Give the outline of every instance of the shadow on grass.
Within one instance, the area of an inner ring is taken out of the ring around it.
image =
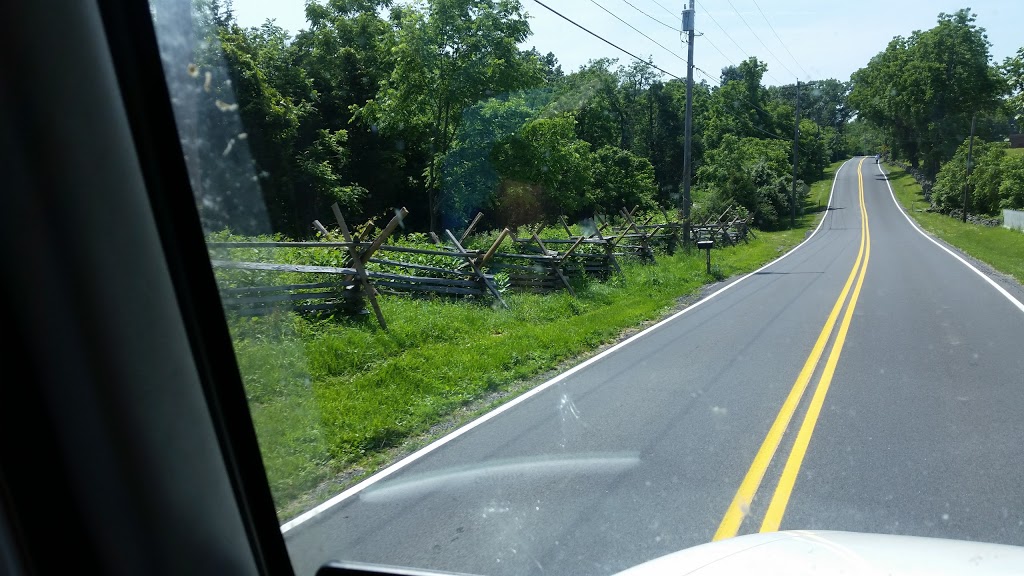
[[[880,175],[875,178],[879,181],[884,181],[888,180],[891,183],[904,177],[907,177],[911,175],[905,170],[889,166],[889,171],[887,175]],[[928,200],[924,197],[923,189],[918,185],[913,192],[912,202],[919,202],[928,203]]]

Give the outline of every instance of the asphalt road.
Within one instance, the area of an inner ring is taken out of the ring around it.
[[[897,207],[874,160],[853,159],[839,170],[829,210],[816,234],[784,258],[599,357],[402,464],[399,469],[285,527],[285,537],[299,575],[313,574],[323,562],[339,559],[479,574],[610,574],[661,555],[721,538],[763,530],[805,528],[932,536],[1024,545],[1024,311],[980,276],[916,230]],[[1010,294],[1024,301],[1021,287],[1003,282]]]

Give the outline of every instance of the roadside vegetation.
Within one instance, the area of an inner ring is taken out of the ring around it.
[[[821,212],[827,209],[832,190],[833,180],[836,172],[846,160],[840,160],[835,162],[825,169],[823,178],[811,184],[810,189],[805,206],[805,211]]]
[[[652,214],[679,210],[682,200],[686,84],[663,76],[652,63],[598,58],[575,70],[563,70],[554,54],[525,49],[532,31],[520,0],[430,0],[402,4],[381,0],[336,0],[306,4],[307,30],[286,31],[272,22],[245,29],[234,20],[229,1],[201,0],[197,21],[209,48],[187,66],[199,107],[222,111],[237,108],[244,130],[227,149],[216,139],[196,140],[194,153],[205,166],[242,151],[248,153],[268,218],[252,218],[251,207],[223,191],[249,185],[247,180],[194,182],[201,218],[212,239],[313,239],[313,219],[329,221],[336,202],[349,222],[363,222],[407,207],[400,240],[426,246],[430,233],[464,229],[477,213],[485,214],[475,229],[485,240],[506,227],[514,230],[546,223],[550,234],[563,216],[572,223],[634,207]],[[693,88],[692,222],[714,219],[728,209],[751,218],[758,234],[748,245],[714,250],[714,273],[708,277],[699,254],[659,254],[655,265],[623,263],[623,273],[603,282],[588,281],[575,288],[578,296],[506,294],[510,310],[493,309],[483,303],[384,297],[380,301],[391,331],[346,318],[309,319],[291,314],[229,321],[274,495],[283,518],[315,502],[317,486],[340,487],[379,466],[418,438],[505,397],[564,362],[571,362],[672,309],[679,297],[693,294],[709,282],[759,267],[803,239],[828,197],[819,192],[790,228],[789,196],[795,188],[800,207],[810,203],[810,184],[827,176],[829,166],[860,147],[846,137],[848,83],[824,78],[811,84],[765,87],[766,63],[752,57],[697,81]],[[798,92],[801,110],[798,162],[794,181],[792,138]],[[339,256],[323,252],[318,263],[329,264]]]
[[[924,197],[921,185],[909,173],[889,165],[888,169],[894,193],[903,207],[924,229],[975,258],[988,264],[1000,272],[1011,275],[1019,282],[1024,283],[1024,233],[997,226],[985,226],[959,220],[943,214],[926,210],[930,204]]]
[[[227,2],[209,0],[210,16],[200,22],[212,45],[224,51],[201,54],[191,71],[200,100],[237,103],[246,138],[235,146],[251,152],[272,230],[254,227],[245,207],[201,197],[199,207],[207,230],[249,235],[276,233],[299,241],[314,236],[311,220],[329,218],[335,202],[352,221],[362,221],[404,207],[410,212],[404,224],[419,233],[463,228],[478,212],[485,214],[478,231],[554,222],[561,215],[575,222],[598,213],[614,214],[623,206],[654,210],[681,206],[686,83],[664,77],[651,62],[596,59],[575,70],[563,70],[554,54],[528,49],[531,30],[521,1],[431,0],[414,3],[342,0],[306,5],[308,29],[287,32],[272,22],[251,29],[238,26]],[[694,221],[718,214],[730,205],[744,208],[759,229],[776,230],[789,226],[788,203],[793,184],[792,141],[798,86],[764,86],[767,64],[753,57],[721,70],[721,77],[701,76],[693,87],[692,190]],[[798,87],[801,110],[796,188],[802,198],[828,165],[862,147],[847,138],[849,83],[822,78]],[[223,146],[197,144],[213,163],[223,157]],[[217,197],[222,187],[201,183],[195,187]]]
[[[316,319],[289,314],[229,320],[278,513],[286,518],[477,412],[512,397],[554,368],[574,361],[661,316],[708,283],[757,268],[803,240],[828,203],[832,175],[845,157],[880,152],[913,165],[916,178],[937,182],[935,198],[951,198],[958,185],[958,149],[974,114],[988,140],[1001,141],[1023,109],[1024,49],[1000,66],[991,62],[987,41],[968,10],[939,15],[936,27],[895,40],[848,81],[823,79],[787,86],[764,86],[767,64],[753,57],[722,69],[718,77],[703,75],[693,87],[692,222],[714,218],[729,208],[752,219],[758,235],[747,244],[715,250],[713,275],[706,275],[700,254],[659,254],[656,264],[623,263],[623,273],[608,280],[579,282],[576,298],[565,294],[507,294],[508,311],[479,302],[381,297],[391,330],[341,316]],[[364,222],[408,208],[399,240],[427,246],[430,234],[463,229],[480,212],[479,238],[493,238],[498,230],[576,222],[634,206],[655,215],[681,207],[686,83],[665,78],[653,63],[597,59],[575,70],[563,70],[554,54],[529,50],[530,24],[520,0],[426,0],[409,4],[379,0],[335,0],[306,3],[307,30],[286,31],[269,21],[258,28],[239,27],[227,1],[201,0],[197,24],[209,41],[186,70],[199,104],[218,111],[237,110],[245,130],[224,143],[208,138],[190,142],[196,163],[206,165],[241,156],[252,179],[192,182],[203,223],[212,238],[312,239],[314,219],[330,219],[335,202],[351,222]],[[1016,206],[1021,190],[1004,182],[1022,180],[1019,157],[997,145],[975,144],[982,157],[994,167],[977,178],[978,209]],[[950,231],[957,240],[1021,279],[1018,245],[1001,231]],[[257,219],[236,189],[256,186],[268,213]],[[802,215],[790,228],[788,199],[795,188]],[[800,106],[795,174],[791,159],[798,93]],[[912,179],[897,178],[898,194],[913,201]],[[340,265],[344,257],[324,252],[324,262]],[[950,218],[914,212],[917,218]]]
[[[453,418],[460,409],[510,390],[525,391],[521,384],[618,339],[623,332],[664,316],[677,305],[677,299],[697,292],[709,282],[756,269],[802,241],[821,214],[802,215],[797,228],[776,232],[760,232],[748,244],[714,250],[712,276],[707,275],[702,253],[659,254],[655,265],[625,262],[621,273],[604,282],[588,281],[577,287],[575,299],[564,292],[546,294],[506,293],[509,310],[493,308],[486,303],[382,296],[379,301],[391,328],[385,332],[371,322],[340,318],[309,319],[290,313],[231,321],[233,338],[273,492],[283,518],[301,511],[296,499],[329,479],[334,490],[376,469],[393,449]]]
[[[975,142],[971,154],[971,172],[968,190],[968,213],[998,218],[1002,209],[1024,210],[1024,153],[1024,149],[1009,149],[1005,142]],[[967,161],[969,142],[964,142],[952,158],[941,167],[931,192],[931,202],[936,209],[944,214],[959,215],[963,209],[963,195],[967,179]]]
[[[1008,148],[1008,136],[1017,131],[1024,118],[1024,46],[1001,63],[993,61],[984,29],[975,24],[975,16],[967,9],[940,14],[935,27],[894,39],[863,68],[853,74],[849,102],[862,125],[848,133],[857,133],[861,142],[872,142],[889,159],[894,192],[905,209],[928,231],[969,254],[1024,283],[1024,234],[997,226],[1003,209],[1024,210],[1024,150]],[[968,223],[962,222],[964,188],[968,190]],[[975,135],[968,179],[968,154],[972,122]]]

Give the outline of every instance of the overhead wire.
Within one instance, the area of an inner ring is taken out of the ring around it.
[[[596,33],[579,24],[573,20],[550,7],[539,0],[533,0],[534,2],[580,29],[618,50],[630,56],[638,61],[646,63],[656,69],[670,77],[679,80],[683,79],[656,65],[649,59],[644,59],[602,37]]]
[[[539,5],[559,17],[594,37],[639,61],[645,63],[676,80],[684,79],[656,65],[649,59],[644,59],[608,40],[578,23],[539,0],[532,0]],[[772,133],[751,124],[751,128],[772,138],[790,142],[791,139]],[[698,71],[708,79],[720,85],[719,81],[702,69],[694,65],[694,69]],[[724,113],[739,121],[743,122],[744,120],[727,109],[723,109]],[[764,109],[744,98],[746,103],[767,114]],[[638,32],[635,28],[624,21],[606,9],[604,10]],[[671,50],[665,50],[675,55]],[[601,6],[592,0],[595,5]],[[649,39],[646,34],[640,33]]]
[[[759,5],[756,0],[752,0],[755,5],[769,27],[773,34],[795,63],[805,74],[808,79],[812,76],[807,71],[793,55],[786,44],[783,41],[774,28],[764,12]]]
[[[628,0],[621,0],[624,2],[651,19],[681,34],[685,33],[682,30],[669,25],[648,14],[644,11],[637,7]],[[709,39],[705,37],[704,40],[724,58],[735,66],[736,64],[720,49]],[[667,12],[671,13],[668,8],[666,8],[655,0],[651,0],[656,4],[661,7]],[[673,14],[675,16],[679,15]]]
[[[726,0],[727,2],[741,20],[744,23],[754,36],[783,69],[784,69],[795,78],[799,79],[798,75],[794,73],[785,65],[781,59],[776,56],[757,34],[738,10],[736,9],[731,0]]]
[[[651,0],[653,3],[657,5],[670,14],[674,16],[679,16],[679,14],[673,12],[669,9],[656,0]]]
[[[664,46],[620,17],[599,3],[595,0],[590,0],[590,2],[618,20],[647,39],[678,59],[684,62],[688,61],[678,54]]]
[[[712,21],[740,51],[745,56],[749,57],[746,51],[739,44],[714,17],[711,12],[705,9],[700,2],[696,2],[696,5],[704,9],[704,15],[708,16]],[[765,75],[772,79],[778,84],[783,84],[780,80],[766,70]],[[734,67],[737,64],[733,63]]]
[[[653,21],[678,33],[682,33],[682,30],[674,27],[660,20],[649,14],[628,0],[621,0],[625,3]]]
[[[702,35],[702,39],[706,42],[734,66],[737,64],[730,58],[721,50],[707,37]]]

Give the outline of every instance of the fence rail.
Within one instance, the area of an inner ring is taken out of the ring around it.
[[[654,222],[654,214],[638,221],[637,208],[619,211],[616,225],[606,216],[596,216],[584,234],[576,234],[564,219],[560,220],[567,238],[541,239],[542,225],[524,233],[502,230],[486,249],[472,249],[463,245],[484,215],[479,212],[460,236],[446,229],[443,236],[432,234],[433,247],[400,246],[387,243],[409,212],[402,208],[374,238],[369,237],[372,221],[353,236],[337,204],[332,207],[341,239],[317,220],[312,223],[324,239],[319,241],[208,242],[212,264],[219,272],[225,308],[239,314],[258,315],[281,309],[300,311],[327,311],[366,315],[368,301],[381,328],[388,329],[376,298],[377,294],[422,295],[485,298],[507,308],[495,275],[507,276],[509,289],[533,292],[564,290],[575,296],[574,281],[586,277],[605,279],[622,271],[617,259],[625,257],[654,263],[656,247],[671,252],[682,242],[683,225],[662,212],[665,222]],[[734,244],[751,234],[744,221],[730,216],[730,208],[717,219],[694,227],[693,240],[708,234],[717,235]],[[339,250],[339,257],[328,258],[341,266],[278,262],[271,256],[276,249],[326,249]],[[232,249],[264,249],[271,253],[245,252],[245,258],[231,259]]]

